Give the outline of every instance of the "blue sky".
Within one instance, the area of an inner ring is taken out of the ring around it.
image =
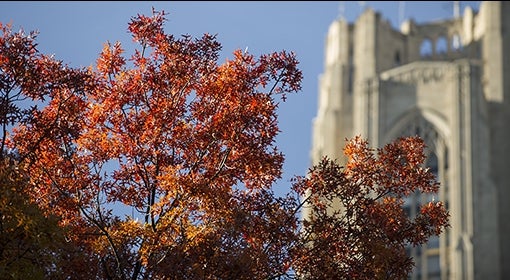
[[[256,55],[283,50],[294,51],[300,63],[299,67],[303,72],[304,77],[301,93],[288,96],[287,102],[281,103],[278,111],[281,132],[277,140],[277,144],[286,157],[283,179],[276,185],[276,192],[286,193],[290,185],[289,179],[296,175],[304,175],[311,164],[309,156],[311,145],[312,121],[316,114],[317,108],[318,76],[323,72],[324,41],[329,25],[342,14],[350,23],[354,21],[363,9],[369,7],[381,13],[394,27],[398,27],[400,19],[413,18],[417,23],[446,18],[453,16],[453,1],[269,1],[110,1],[87,1],[83,2],[47,1],[28,2],[24,1],[0,1],[0,22],[5,23],[11,22],[15,30],[22,28],[26,31],[38,30],[39,51],[49,54],[54,54],[56,58],[72,66],[79,67],[93,65],[104,43],[119,41],[130,51],[131,39],[127,31],[127,25],[131,17],[141,14],[150,15],[153,7],[157,10],[163,10],[168,13],[166,27],[167,32],[175,35],[188,34],[198,37],[205,33],[217,34],[217,39],[223,45],[221,62],[235,50],[248,48],[249,52]],[[460,1],[461,13],[468,4],[477,12],[480,1]]]

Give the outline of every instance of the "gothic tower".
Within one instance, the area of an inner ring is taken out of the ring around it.
[[[424,247],[409,249],[417,265],[411,279],[508,279],[510,275],[510,202],[510,106],[510,16],[510,4],[502,1],[482,1],[477,12],[467,7],[459,17],[417,25],[412,19],[403,23],[400,31],[394,29],[379,13],[367,8],[353,24],[339,18],[330,25],[325,43],[324,73],[320,77],[318,111],[313,123],[313,134],[311,155],[312,163],[317,163],[323,155],[343,161],[341,153],[345,140],[359,134],[369,140],[372,146],[381,146],[400,136],[420,135],[427,143],[428,164],[436,174],[441,184],[439,199],[446,202],[450,213],[451,228],[438,238],[432,238]],[[417,195],[405,201],[411,215],[414,210],[413,205],[424,202],[431,198]]]

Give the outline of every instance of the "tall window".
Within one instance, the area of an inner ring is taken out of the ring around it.
[[[398,50],[395,52],[394,59],[394,65],[397,66],[401,65],[401,61],[400,52]]]
[[[452,50],[457,51],[462,50],[462,45],[460,36],[458,34],[454,34],[452,38],[451,44]]]
[[[433,51],[433,47],[432,43],[430,39],[424,39],[421,44],[420,47],[420,56],[423,57],[428,57],[432,56]]]
[[[442,200],[448,208],[448,179],[447,175],[448,167],[448,153],[447,148],[443,140],[432,125],[422,117],[418,116],[401,131],[400,136],[420,136],[425,142],[427,146],[426,154],[427,158],[425,164],[436,177],[440,184],[440,192],[433,194],[427,194],[419,192],[414,193],[405,199],[404,207],[407,214],[413,217],[418,214],[420,205],[427,203],[434,200]],[[413,280],[434,280],[447,279],[449,274],[448,267],[448,230],[447,230],[440,236],[432,236],[427,243],[421,246],[417,247],[408,246],[407,251],[410,256],[412,256],[415,263],[415,268],[409,278]]]
[[[354,52],[353,45],[351,44],[349,44],[348,53],[348,92],[350,95],[353,91],[354,75]]]
[[[436,53],[440,55],[445,54],[447,53],[448,49],[448,45],[446,37],[442,36],[441,37],[440,36],[436,42]]]

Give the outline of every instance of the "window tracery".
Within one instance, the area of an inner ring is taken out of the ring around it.
[[[448,208],[448,150],[445,144],[444,140],[432,124],[419,114],[415,114],[409,121],[400,131],[399,136],[420,136],[425,142],[427,147],[425,153],[427,159],[425,164],[435,175],[440,184],[440,188],[439,193],[433,194],[414,193],[405,199],[404,207],[406,212],[412,217],[418,214],[419,209],[419,205],[436,200],[442,200]],[[425,279],[448,279],[448,260],[447,253],[449,234],[448,230],[439,237],[435,236],[431,237],[429,242],[419,247],[414,247],[410,246],[406,249],[415,262],[416,266],[410,278],[418,280]]]

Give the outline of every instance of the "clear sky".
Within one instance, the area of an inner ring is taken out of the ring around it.
[[[318,79],[323,70],[324,41],[329,25],[341,15],[350,22],[354,22],[362,10],[369,7],[379,12],[397,28],[401,20],[412,18],[418,23],[451,17],[454,12],[454,1],[250,1],[95,1],[74,2],[59,1],[0,1],[0,22],[5,23],[12,22],[14,30],[22,28],[26,31],[38,30],[39,51],[49,54],[54,54],[56,58],[71,66],[79,67],[93,65],[104,43],[119,41],[130,51],[131,38],[127,31],[127,25],[131,17],[141,14],[150,15],[153,7],[157,10],[163,10],[168,13],[166,31],[177,36],[187,34],[198,37],[205,33],[217,34],[217,39],[223,46],[220,64],[236,49],[247,49],[251,53],[257,55],[281,50],[294,51],[300,63],[299,67],[303,72],[304,78],[301,93],[289,95],[287,101],[280,104],[279,112],[280,134],[277,140],[277,144],[286,157],[283,179],[276,186],[276,192],[286,193],[290,185],[289,180],[295,175],[304,175],[310,166],[310,157],[312,122],[317,110]],[[478,12],[480,1],[459,1],[460,13],[468,5]]]

